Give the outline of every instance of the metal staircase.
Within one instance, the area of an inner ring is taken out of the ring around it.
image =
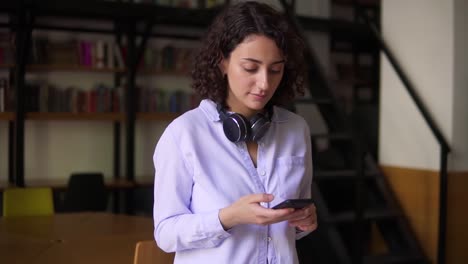
[[[297,243],[299,257],[301,263],[325,263],[329,264],[372,263],[429,263],[422,252],[384,176],[377,165],[371,144],[366,143],[366,136],[350,115],[346,113],[339,105],[330,83],[326,78],[311,47],[307,47],[307,57],[309,69],[308,78],[311,96],[296,101],[295,109],[305,106],[316,108],[326,124],[328,133],[312,134],[314,173],[314,182],[312,188],[312,194],[316,204],[320,227],[314,232]],[[330,23],[329,29],[335,29],[333,32],[346,31],[347,35],[341,41],[348,39],[353,50],[362,50],[355,46],[366,42],[366,49],[378,49],[376,40],[369,45],[372,38],[370,32],[364,25],[348,26],[338,23]],[[292,6],[285,1],[281,1],[292,22],[297,26],[299,32],[303,32],[303,28],[307,28],[307,20],[294,15]],[[352,36],[359,33],[359,37]]]

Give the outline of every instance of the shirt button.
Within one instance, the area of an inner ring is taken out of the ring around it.
[[[261,172],[260,170],[260,175],[263,176],[267,175],[266,174],[266,173],[263,169]]]
[[[273,239],[272,238],[268,236],[268,238],[267,236],[265,240],[268,242],[269,242]]]

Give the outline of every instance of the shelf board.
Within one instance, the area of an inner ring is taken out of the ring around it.
[[[12,112],[0,112],[0,120],[11,121],[15,120],[14,119],[14,113]]]
[[[140,69],[136,72],[139,74],[146,75],[160,75],[167,76],[182,77],[190,77],[190,73],[189,72],[165,70],[147,69]]]
[[[0,69],[3,69],[7,70],[12,68],[15,66],[12,64],[0,64]]]
[[[152,187],[154,184],[154,175],[148,176],[144,175],[146,176],[135,176],[135,184],[139,187]]]
[[[148,113],[141,112],[137,113],[137,118],[138,120],[151,121],[171,121],[178,117],[181,113],[164,112]]]
[[[123,113],[115,113],[111,112],[105,113],[94,113],[82,112],[78,113],[62,112],[30,112],[26,114],[26,120],[57,120],[80,121],[124,121],[125,117]],[[178,117],[182,113],[160,112],[153,113],[137,113],[137,119],[147,121],[171,121]],[[0,119],[9,120],[13,120],[13,113],[0,113]]]
[[[111,112],[105,113],[90,113],[82,112],[84,113],[58,112],[30,112],[26,114],[26,119],[31,120],[54,120],[87,121],[119,121],[123,120],[123,113],[115,113]]]
[[[81,65],[71,65],[73,64],[67,65],[66,64],[60,65],[55,65],[37,64],[35,65],[28,65],[26,69],[31,72],[40,72],[63,71],[83,72],[112,73],[124,73],[126,69],[108,68],[99,68]]]

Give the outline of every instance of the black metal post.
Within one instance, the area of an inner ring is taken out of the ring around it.
[[[136,78],[136,72],[138,68],[138,65],[146,47],[147,41],[151,33],[153,25],[153,21],[149,21],[146,27],[139,46],[136,45],[136,24],[133,20],[129,25],[127,36],[127,56],[126,60],[128,75],[126,91],[126,153],[127,151],[126,160],[126,179],[131,182],[135,181],[134,155],[135,151],[135,133],[136,113],[137,109],[136,102],[136,86],[135,82]],[[126,196],[126,210],[129,214],[133,213],[133,206],[131,206],[133,197],[133,191],[128,189]]]
[[[136,86],[135,82],[138,63],[136,59],[135,26],[135,21],[128,22],[127,35],[127,57],[125,57],[127,69],[127,81],[125,89],[126,114],[125,123],[126,164],[126,180],[133,182],[135,178],[134,153],[135,153],[135,137],[136,109]],[[126,213],[131,214],[133,213],[133,199],[132,190],[127,190],[125,197],[125,207]]]
[[[8,182],[9,184],[13,184],[15,183],[14,170],[15,163],[14,162],[14,137],[15,139],[14,132],[14,122],[9,120],[8,125],[8,139],[9,137],[8,146]]]
[[[135,72],[136,70],[139,62],[144,54],[144,52],[146,49],[147,42],[151,34],[153,28],[154,22],[155,21],[151,20],[147,22],[145,29],[142,36],[141,42],[137,48],[136,47],[135,64]]]
[[[356,134],[354,137],[354,143],[356,152],[354,161],[355,161],[356,174],[355,187],[355,213],[356,211],[354,226],[355,226],[354,235],[354,247],[352,257],[353,263],[358,264],[363,263],[364,251],[364,227],[365,221],[364,217],[365,205],[366,191],[365,187],[364,168],[363,164],[364,162],[362,147],[358,139],[359,138]]]
[[[31,42],[31,35],[33,18],[31,12],[25,9],[19,9],[18,14],[18,21],[16,29],[16,55],[15,82],[16,86],[15,107],[14,134],[14,177],[15,185],[23,188],[25,184],[24,179],[24,134],[25,112],[25,98],[26,94],[25,77],[25,71],[29,50],[29,46]]]
[[[449,151],[441,144],[440,169],[440,178],[439,201],[439,218],[438,241],[438,245],[437,264],[444,264],[446,261],[446,237],[447,215],[447,203],[448,183],[447,160]]]
[[[114,122],[113,129],[114,130],[113,135],[114,146],[113,167],[113,176],[116,180],[120,179],[120,162],[121,148],[120,143],[121,131],[121,126],[119,122]],[[113,212],[115,213],[119,213],[120,211],[120,194],[118,190],[114,190],[113,193]]]

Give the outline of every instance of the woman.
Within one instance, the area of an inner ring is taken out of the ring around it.
[[[227,7],[214,21],[195,60],[195,65],[192,73],[193,87],[203,100],[197,108],[187,112],[175,120],[168,126],[158,142],[153,159],[155,167],[154,212],[155,238],[160,248],[169,252],[176,252],[175,263],[298,263],[294,241],[317,228],[315,206],[310,205],[300,209],[270,209],[285,199],[300,198],[311,198],[312,160],[309,128],[303,118],[278,106],[288,104],[298,93],[303,94],[303,49],[302,42],[282,15],[267,5],[254,2],[244,2]]]

